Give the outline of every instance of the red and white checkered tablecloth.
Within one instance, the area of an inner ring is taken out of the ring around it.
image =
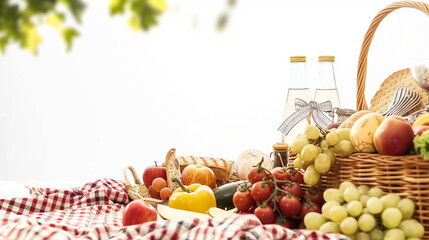
[[[206,220],[194,219],[183,221],[172,221],[166,220],[125,227],[122,226],[122,216],[126,205],[129,201],[123,182],[105,178],[77,187],[69,189],[30,188],[35,196],[30,198],[0,199],[0,239],[125,239],[257,239],[348,239],[338,234],[324,234],[320,232],[310,231],[290,230],[277,225],[262,225],[254,215],[243,215],[227,218],[215,218]]]

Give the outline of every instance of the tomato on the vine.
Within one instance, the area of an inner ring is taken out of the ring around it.
[[[323,192],[318,190],[314,187],[313,187],[306,191],[304,191],[304,196],[308,198],[311,202],[315,203],[319,206],[322,206],[324,202],[323,196]]]
[[[319,206],[315,203],[306,201],[306,202],[303,203],[302,206],[300,214],[301,220],[304,220],[305,216],[310,212],[314,212],[321,213],[321,210]]]
[[[254,215],[260,220],[262,224],[269,224],[273,223],[275,216],[273,209],[269,206],[258,206],[254,211]]]
[[[251,192],[251,197],[257,202],[262,202],[268,199],[270,196],[272,192],[271,187],[267,184],[269,183],[257,182],[256,183],[252,185]]]
[[[290,181],[290,175],[288,171],[285,168],[281,167],[275,167],[275,168],[271,170],[271,172],[276,180],[278,181],[277,184],[277,186],[281,188],[285,183],[284,181],[286,180]]]
[[[297,169],[295,169],[293,168],[289,170],[290,178],[291,181],[294,182],[301,184],[305,184],[302,172],[301,172]]]
[[[294,196],[285,196],[280,199],[279,206],[280,209],[283,214],[283,215],[288,216],[290,217],[295,216],[300,212],[301,208],[301,204],[299,200]]]
[[[287,183],[283,186],[283,190],[289,193],[290,193],[298,198],[301,198],[302,196],[302,191],[298,183],[294,182],[289,182],[291,183]]]
[[[234,206],[239,210],[242,211],[247,211],[254,203],[254,199],[253,199],[249,190],[243,192],[242,191],[238,191],[234,193],[233,198],[232,198]]]
[[[276,224],[290,229],[291,227],[291,222],[286,217],[282,216],[277,216],[274,223]]]
[[[275,196],[268,200],[268,205],[273,208],[274,208],[274,201],[276,201],[276,205],[278,206],[280,199],[284,196],[286,196],[282,193],[277,193]]]
[[[265,170],[258,166],[257,166],[250,168],[248,175],[248,180],[253,184],[259,181],[271,179],[271,175]]]

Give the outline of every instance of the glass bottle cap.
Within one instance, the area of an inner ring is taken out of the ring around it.
[[[290,58],[290,62],[306,62],[306,56],[291,56]]]
[[[335,56],[319,56],[319,62],[335,62]]]
[[[287,151],[288,149],[288,144],[284,143],[276,143],[274,144],[273,145],[273,149],[276,150],[282,150]]]

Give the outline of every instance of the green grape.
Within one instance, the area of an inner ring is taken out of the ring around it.
[[[334,147],[335,151],[340,154],[343,155],[347,156],[353,153],[354,152],[354,148],[351,142],[347,140],[340,140]]]
[[[302,161],[300,158],[296,158],[293,162],[295,168],[301,169],[303,168]]]
[[[359,187],[358,185],[358,189],[359,191],[361,196],[364,195],[368,195],[369,187],[366,185],[360,185]]]
[[[336,133],[340,136],[339,137],[340,142],[341,140],[345,140],[350,141],[350,130],[352,129],[348,128],[339,128],[341,129],[336,129]]]
[[[356,217],[362,214],[363,207],[361,202],[356,200],[348,203],[346,208],[350,216],[355,217]]]
[[[337,222],[338,223],[345,219],[347,217],[348,213],[345,207],[341,206],[335,206],[331,208],[329,212],[329,217],[333,222]]]
[[[340,193],[344,193],[345,189],[349,187],[355,187],[355,186],[352,182],[348,181],[345,181],[340,184],[338,189],[342,192]]]
[[[329,146],[326,141],[327,140],[323,140],[320,142],[320,146],[323,150],[324,149],[326,148],[326,150]]]
[[[328,233],[340,233],[340,228],[338,223],[332,222],[327,222],[323,224],[319,229],[321,232]]]
[[[367,210],[368,208],[369,213],[374,214],[378,214],[382,212],[383,210],[383,204],[381,200],[379,198],[375,197],[370,197],[367,202],[366,204]]]
[[[376,225],[376,221],[373,215],[367,213],[363,213],[358,219],[358,225],[360,230],[364,232],[368,232],[372,230],[375,226]]]
[[[370,235],[370,239],[373,240],[383,240],[383,235],[384,237],[383,231],[378,228],[374,228],[369,234]]]
[[[309,125],[305,128],[304,133],[307,137],[309,139],[314,139],[312,140],[319,138],[320,134],[320,131],[318,127],[313,125]]]
[[[328,188],[330,189],[326,189],[323,194],[323,199],[324,197],[325,202],[332,201],[336,201],[340,203],[340,204],[344,202],[344,200],[342,194],[339,189],[333,188]]]
[[[345,235],[351,240],[356,240],[357,239],[357,235],[358,233],[357,232],[351,235]]]
[[[300,153],[305,146],[309,144],[308,140],[306,138],[298,137],[297,137],[291,145],[291,151],[296,154]]]
[[[364,209],[363,207],[362,214],[370,214],[367,208],[365,207]]]
[[[325,173],[329,171],[331,164],[331,162],[329,156],[325,154],[321,153],[320,154],[319,153],[314,161],[314,166],[317,172],[318,171],[320,173]]]
[[[405,240],[405,234],[399,229],[390,229],[385,232],[385,234],[383,240]]]
[[[347,235],[351,235],[355,233],[357,233],[356,232],[358,228],[358,224],[356,219],[352,217],[346,217],[340,224],[340,229],[343,234]]]
[[[371,197],[376,197],[380,198],[382,197],[384,193],[381,189],[377,187],[372,187],[374,188],[370,188],[368,192],[368,195]]]
[[[327,134],[325,138],[326,142],[329,146],[334,146],[340,141],[338,133],[334,132],[331,132]]]
[[[329,214],[331,209],[336,206],[341,206],[339,205],[341,204],[336,201],[329,201],[324,204],[323,205],[321,210],[322,214],[324,217],[329,219]]]
[[[382,196],[380,199],[383,205],[384,210],[385,209],[389,208],[396,207],[400,200],[400,196],[397,194],[393,193],[389,193],[389,194]]]
[[[413,216],[415,207],[414,202],[411,200],[406,198],[402,198],[398,203],[396,207],[400,210],[402,214],[402,217],[405,221],[405,219],[409,219]]]
[[[323,149],[323,153],[329,156],[331,162],[331,166],[333,166],[335,163],[335,154],[333,150],[329,149]]]
[[[358,190],[358,189],[353,186],[354,187],[347,187],[344,191],[343,196],[345,201],[348,202],[349,202],[360,199],[360,194]]]
[[[307,230],[319,230],[320,227],[326,222],[326,218],[322,215],[319,213],[313,212],[309,212],[304,218],[304,224]]]
[[[305,163],[311,164],[317,156],[319,152],[318,153],[318,149],[315,145],[311,144],[308,144],[302,149],[300,157]]]
[[[417,220],[413,219],[409,219],[402,221],[399,227],[404,233],[407,238],[422,238],[424,234],[424,228]]]
[[[371,240],[369,234],[365,232],[359,232],[357,235],[356,240]]]
[[[363,207],[366,207],[367,200],[371,197],[368,195],[361,195],[360,198],[360,202],[362,203]]]
[[[303,178],[305,183],[309,185],[314,185],[318,183],[320,178],[320,173],[316,171],[316,170],[313,164],[310,164],[306,169]]]
[[[383,226],[390,229],[398,227],[401,222],[402,218],[402,213],[396,208],[387,208],[382,212],[381,217]]]

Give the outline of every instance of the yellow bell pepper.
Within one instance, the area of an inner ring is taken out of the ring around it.
[[[195,183],[185,187],[178,179],[173,179],[173,181],[177,182],[181,187],[175,190],[172,194],[169,199],[168,206],[174,208],[196,212],[203,213],[207,213],[211,207],[216,207],[216,201],[213,190],[208,186]]]

